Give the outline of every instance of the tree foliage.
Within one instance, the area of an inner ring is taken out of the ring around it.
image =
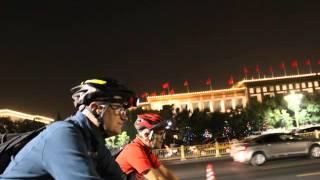
[[[46,124],[36,121],[30,120],[24,119],[26,120],[13,120],[9,118],[5,117],[1,118],[0,119],[0,133],[21,133],[26,132],[37,129],[46,125]]]

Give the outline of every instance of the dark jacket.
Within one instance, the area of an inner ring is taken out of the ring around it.
[[[96,126],[92,125],[85,115],[78,111],[77,114],[69,118],[65,121],[56,122],[50,125],[42,132],[25,146],[16,156],[12,158],[11,162],[2,175],[0,175],[0,179],[62,179],[60,180],[105,179],[116,180],[121,179],[121,171],[118,165],[114,160],[109,150],[106,148],[103,137]]]

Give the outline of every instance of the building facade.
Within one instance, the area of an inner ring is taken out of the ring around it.
[[[202,110],[207,109],[212,112],[217,111],[222,112],[226,112],[237,107],[245,107],[248,102],[255,100],[261,102],[267,97],[272,97],[281,94],[283,95],[291,92],[308,93],[320,92],[319,82],[320,80],[320,73],[310,73],[306,74],[276,77],[245,80],[235,83],[231,88],[227,89],[214,90],[197,92],[184,93],[180,93],[169,95],[151,96],[147,97],[147,101],[139,104],[142,108],[160,110],[165,105],[174,105],[174,108],[193,110],[198,109]]]

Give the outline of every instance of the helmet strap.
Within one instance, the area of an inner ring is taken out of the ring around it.
[[[107,134],[104,127],[104,121],[103,117],[108,107],[108,105],[104,105],[106,106],[103,106],[102,110],[98,112],[93,110],[87,106],[85,108],[84,107],[82,111],[85,110],[89,111],[94,117],[97,121],[98,123],[98,127],[101,132],[103,137],[106,138],[107,136]],[[101,106],[100,104],[99,106]]]
[[[153,138],[153,135],[154,131],[152,130],[151,130],[149,135],[148,138],[150,142]]]
[[[104,105],[101,112],[100,110],[99,113],[95,112],[95,114],[94,114],[96,118],[97,119],[99,124],[99,128],[102,133],[103,137],[106,138],[108,137],[107,133],[104,127],[104,120],[103,116],[104,116],[106,109],[107,111],[108,105]]]

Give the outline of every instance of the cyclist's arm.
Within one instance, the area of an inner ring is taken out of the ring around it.
[[[46,139],[45,146],[42,156],[43,156],[43,163],[46,169],[51,176],[55,179],[75,179],[80,180],[85,179],[96,180],[101,179],[98,174],[91,159],[88,154],[88,150],[84,141],[85,141],[81,134],[80,130],[74,129],[75,127],[65,125],[55,129],[53,133]]]
[[[171,172],[173,171],[171,171],[163,165],[161,164],[159,168],[159,169],[161,173],[162,174],[167,178],[165,179],[173,180],[177,180],[179,179],[176,175]]]
[[[144,177],[149,180],[166,180],[166,179],[161,173],[159,169],[152,168],[148,170],[147,170],[145,174],[144,172]]]
[[[154,168],[149,169],[144,175],[145,178],[149,180],[153,179],[156,180],[178,180],[178,177],[177,177],[169,170],[163,165],[160,165],[160,167],[156,169]]]

